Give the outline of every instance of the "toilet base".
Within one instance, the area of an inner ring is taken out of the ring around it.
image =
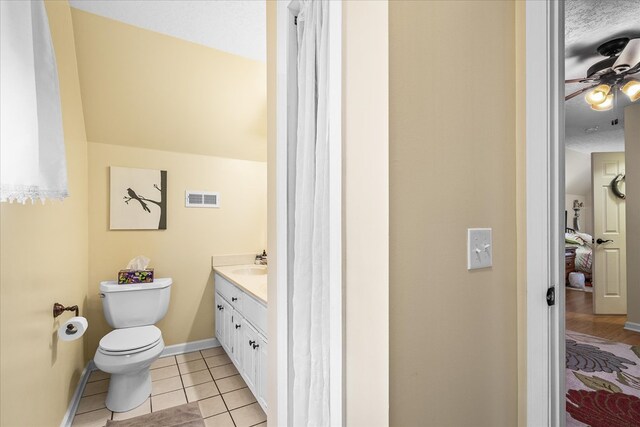
[[[125,412],[133,409],[139,406],[147,400],[151,393],[151,382],[150,371],[148,368],[136,373],[112,374],[110,379],[108,392],[106,400],[106,407],[113,412]]]

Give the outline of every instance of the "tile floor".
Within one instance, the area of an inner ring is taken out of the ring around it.
[[[105,407],[105,400],[109,382],[109,374],[95,370],[91,375],[85,388],[73,421],[73,427],[103,427],[107,420],[122,420],[179,405],[197,401],[207,427],[266,427],[266,416],[251,392],[222,347],[217,347],[200,351],[157,359],[151,367],[152,388],[151,397],[140,406],[126,413],[114,413]]]

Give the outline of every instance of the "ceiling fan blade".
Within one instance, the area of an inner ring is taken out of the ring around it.
[[[612,68],[616,74],[621,74],[627,71],[636,67],[640,62],[640,38],[636,38],[629,41],[624,49],[617,58]]]
[[[565,101],[567,101],[587,91],[596,87],[598,85],[594,85],[584,88],[581,89],[566,96],[565,97]]]
[[[588,78],[584,77],[586,78],[580,78],[565,80],[565,84],[574,83],[592,83],[598,81],[598,79],[596,78]]]

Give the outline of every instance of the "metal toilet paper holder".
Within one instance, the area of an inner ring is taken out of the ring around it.
[[[61,315],[65,311],[75,311],[75,316],[78,317],[79,315],[79,307],[76,305],[66,307],[61,304],[56,302],[53,306],[53,317],[55,318]],[[77,332],[77,328],[73,324],[68,324],[66,330],[67,334],[73,334]]]

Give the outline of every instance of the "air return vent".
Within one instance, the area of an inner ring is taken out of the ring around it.
[[[191,191],[186,191],[185,196],[185,207],[212,208],[219,208],[219,193],[215,192]]]

